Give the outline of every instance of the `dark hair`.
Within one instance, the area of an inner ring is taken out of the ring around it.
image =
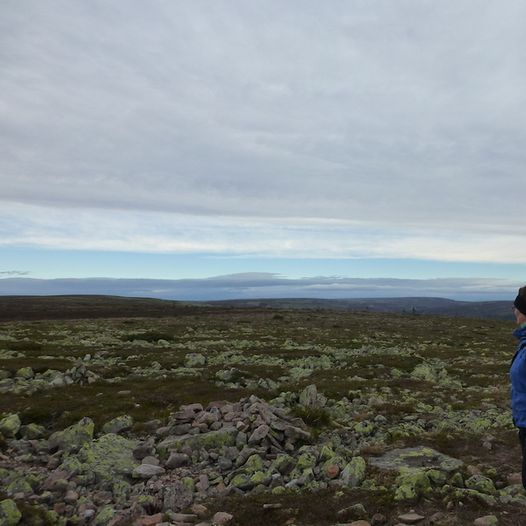
[[[514,305],[522,314],[526,315],[526,286],[524,286],[519,289],[517,296],[514,301]]]

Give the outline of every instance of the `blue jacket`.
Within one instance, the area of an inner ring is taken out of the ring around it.
[[[526,324],[515,330],[513,334],[519,341],[517,350],[512,360],[510,369],[511,391],[511,403],[514,426],[526,428]]]

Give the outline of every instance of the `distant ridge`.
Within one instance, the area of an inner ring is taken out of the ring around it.
[[[459,317],[475,317],[482,318],[513,319],[510,301],[461,301],[435,297],[402,297],[398,298],[378,298],[324,299],[300,298],[281,299],[221,300],[207,302],[211,305],[217,305],[241,307],[253,307],[299,309],[319,309],[380,312],[452,316]]]
[[[503,319],[512,321],[511,302],[505,301],[481,301],[477,302],[459,301],[442,298],[416,297],[392,298],[332,299],[293,298],[285,299],[275,299],[271,298],[209,301],[176,301],[146,298],[96,295],[48,295],[46,296],[0,296],[0,321],[21,320],[99,318],[148,317],[164,317],[197,314],[204,309],[234,308],[239,309],[296,309],[337,310],[415,315],[433,315],[461,317]]]

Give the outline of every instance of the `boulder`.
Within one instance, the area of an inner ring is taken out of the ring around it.
[[[203,354],[199,353],[188,353],[185,357],[185,367],[191,368],[204,366],[206,363],[206,358]]]
[[[341,478],[344,484],[351,487],[356,487],[360,485],[363,481],[365,477],[366,465],[365,461],[361,456],[355,457],[346,465],[341,474]]]
[[[498,520],[496,516],[494,515],[487,515],[478,518],[474,520],[473,525],[476,526],[498,526]]]
[[[0,502],[0,526],[15,526],[21,522],[22,515],[16,504],[14,500],[10,499],[5,499]]]
[[[18,414],[14,413],[8,415],[0,420],[0,433],[5,437],[15,437],[19,430],[21,426],[21,422]]]
[[[397,478],[395,483],[396,487],[394,498],[395,501],[412,500],[422,496],[427,496],[432,490],[430,481],[424,470],[407,470],[403,469],[401,473]]]
[[[71,453],[66,454],[60,467],[81,476],[84,483],[102,483],[108,485],[114,484],[116,478],[129,476],[139,464],[133,455],[133,451],[138,441],[125,438],[115,434],[106,434],[93,441],[85,443],[77,454]]]
[[[465,481],[466,488],[473,489],[486,494],[492,495],[496,495],[497,491],[494,485],[492,480],[482,475],[473,475]]]
[[[165,472],[164,468],[155,465],[149,464],[141,464],[134,469],[132,473],[133,478],[148,479],[154,476],[164,474]]]
[[[34,372],[31,367],[23,367],[19,369],[15,372],[15,377],[22,378],[28,380],[32,379],[34,376]]]
[[[218,430],[197,434],[190,434],[174,437],[169,437],[161,442],[157,447],[158,451],[162,454],[171,451],[180,451],[187,446],[193,450],[202,448],[207,450],[219,448],[225,446],[234,446],[237,433],[237,428],[228,426],[230,427],[224,427]]]
[[[464,465],[463,461],[443,454],[431,448],[423,446],[409,448],[395,449],[387,452],[383,455],[378,457],[370,457],[367,463],[382,470],[394,471],[398,471],[402,468],[433,468],[438,469],[447,473],[452,473]]]
[[[50,450],[58,449],[66,452],[77,451],[86,443],[90,442],[93,437],[94,427],[94,423],[92,419],[88,417],[83,417],[79,422],[61,431],[57,431],[50,436],[48,441]]]
[[[104,424],[102,429],[103,433],[113,433],[117,434],[123,432],[128,431],[132,428],[133,424],[133,418],[128,415],[123,415],[115,418],[109,421]]]

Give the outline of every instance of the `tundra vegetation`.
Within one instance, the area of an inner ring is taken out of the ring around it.
[[[512,321],[433,317],[421,315],[263,308],[201,307],[187,305],[165,317],[4,321],[0,326],[0,524],[52,525],[201,524],[261,525],[412,524],[445,526],[467,524],[526,525],[526,496],[519,477],[521,454],[510,414],[508,368],[515,346]]]

